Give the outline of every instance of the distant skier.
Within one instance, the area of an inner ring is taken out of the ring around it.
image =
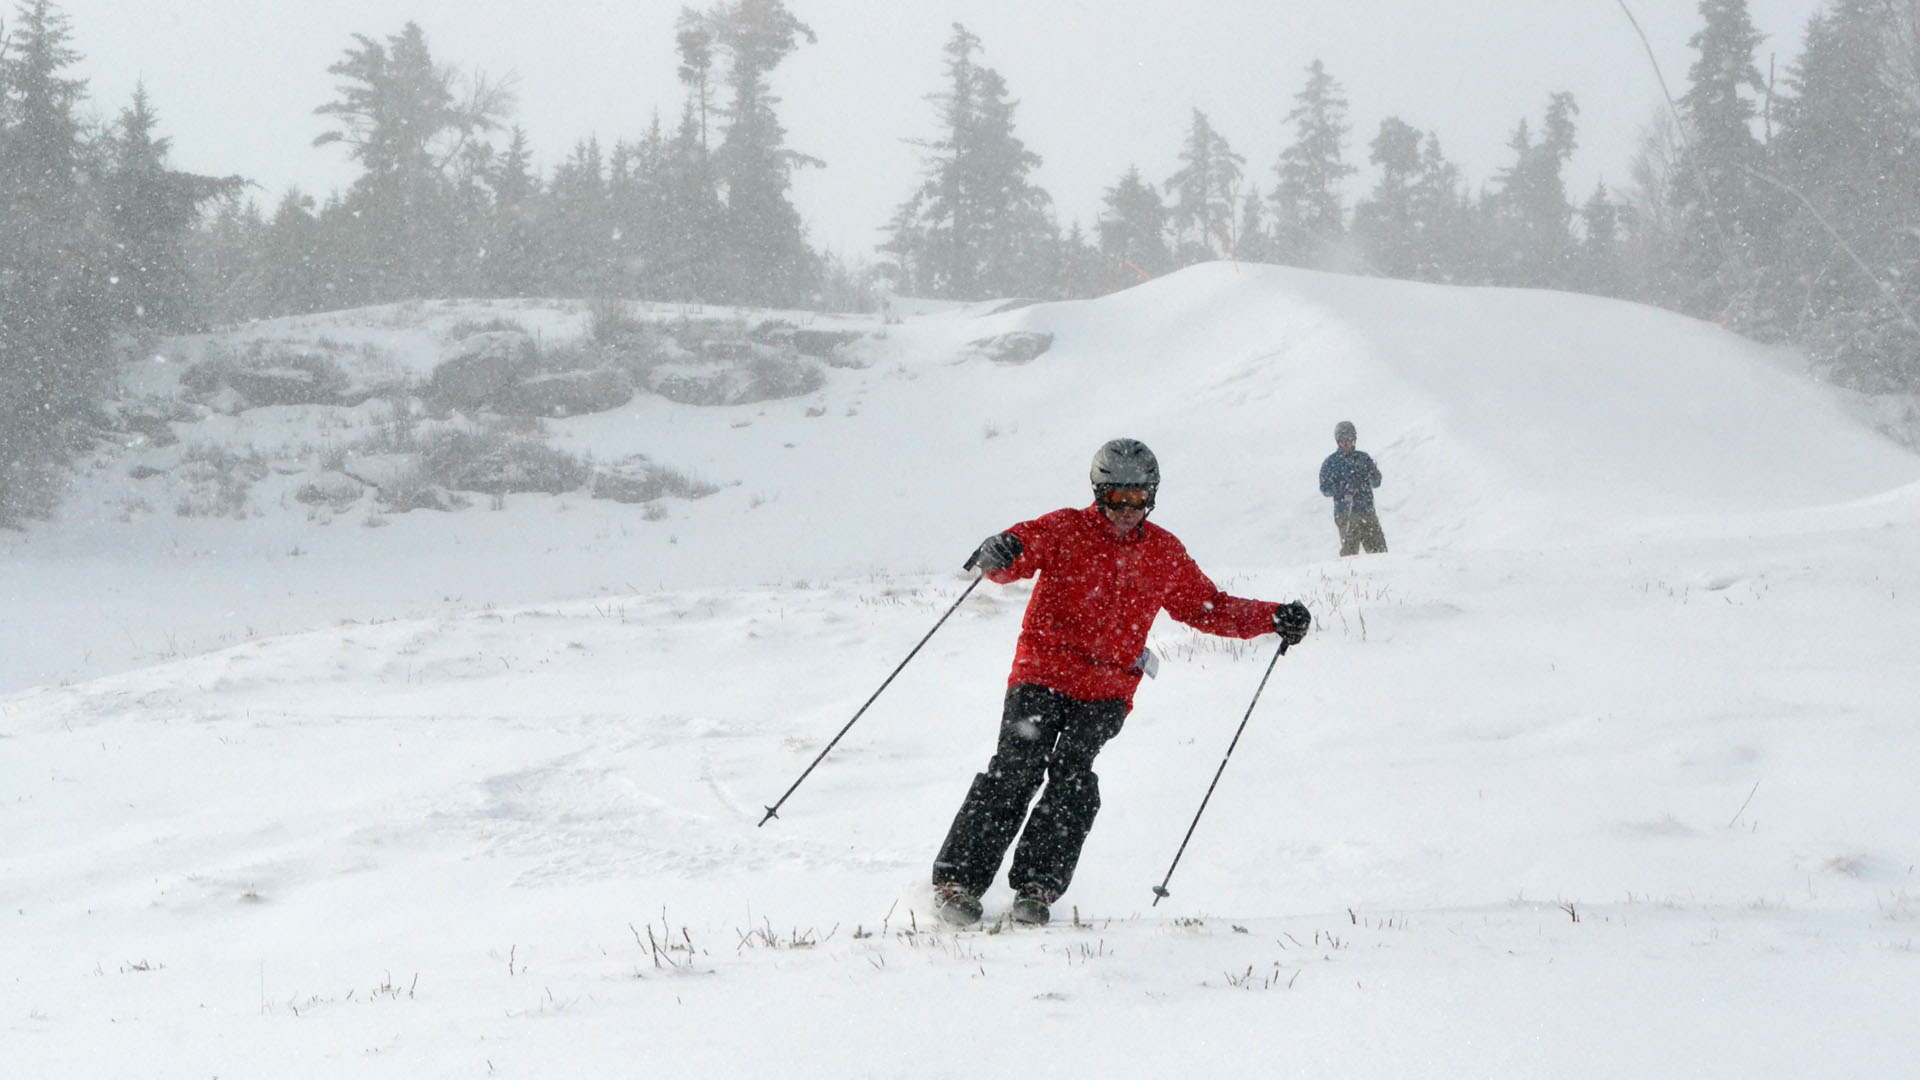
[[[1355,448],[1357,433],[1353,422],[1342,420],[1335,427],[1337,451],[1326,458],[1321,466],[1319,480],[1321,493],[1334,499],[1334,516],[1341,543],[1339,553],[1341,557],[1356,555],[1362,548],[1369,553],[1386,552],[1387,546],[1375,509],[1372,490],[1382,483],[1381,472],[1370,455]]]
[[[1237,598],[1221,591],[1203,574],[1174,535],[1148,522],[1161,476],[1153,453],[1136,439],[1116,439],[1101,446],[1092,463],[1093,505],[1083,509],[1060,509],[985,539],[967,563],[1001,585],[1038,575],[1018,641],[995,752],[985,771],[977,774],[936,858],[931,875],[942,918],[966,926],[981,918],[981,900],[1017,833],[1019,837],[1008,879],[1018,896],[1010,914],[1017,923],[1043,924],[1070,881],[1101,800],[1091,764],[1104,743],[1120,731],[1141,678],[1158,663],[1145,648],[1148,632],[1161,610],[1205,633],[1245,639],[1276,632],[1291,644],[1304,638],[1312,622],[1306,606]]]

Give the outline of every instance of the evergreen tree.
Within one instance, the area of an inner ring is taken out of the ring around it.
[[[547,188],[546,211],[543,233],[549,262],[542,279],[550,290],[565,296],[606,296],[613,285],[613,227],[603,155],[597,138],[589,138],[577,143],[568,158],[557,167]]]
[[[1250,184],[1241,200],[1236,230],[1237,242],[1235,258],[1252,262],[1268,262],[1275,257],[1273,243],[1265,221],[1264,199],[1258,187]]]
[[[78,178],[84,150],[76,111],[86,92],[86,81],[65,74],[81,57],[72,47],[70,19],[49,0],[22,0],[17,9],[14,29],[0,49],[0,90],[4,90],[4,106],[0,106],[0,121],[5,127],[5,157],[0,159],[0,177],[15,212],[31,214],[71,213],[79,198]]]
[[[1420,261],[1420,227],[1415,215],[1415,189],[1420,177],[1422,133],[1395,116],[1384,119],[1370,147],[1369,161],[1380,169],[1380,176],[1370,196],[1355,205],[1353,231],[1371,269],[1389,277],[1410,278],[1417,274]]]
[[[661,134],[656,113],[650,135],[653,144],[619,140],[608,158],[606,196],[608,207],[608,255],[610,260],[607,288],[609,296],[628,296],[637,292],[638,272],[649,253],[649,226],[658,212],[655,183]]]
[[[818,271],[814,255],[806,244],[803,224],[789,197],[792,173],[799,167],[822,165],[820,161],[788,149],[769,80],[773,71],[803,41],[814,42],[814,31],[794,17],[781,0],[734,0],[711,9],[705,19],[715,47],[727,60],[725,80],[731,96],[725,112],[726,130],[712,160],[726,205],[722,276],[729,297],[755,303],[794,305],[813,293]]]
[[[286,190],[271,219],[264,226],[258,246],[260,289],[265,298],[260,314],[284,314],[323,311],[336,307],[336,268],[327,264],[315,200],[295,186]]]
[[[334,118],[340,126],[317,137],[315,146],[342,143],[364,170],[345,197],[349,212],[339,223],[351,227],[349,243],[361,253],[354,278],[347,283],[355,300],[380,301],[442,293],[467,243],[461,235],[454,185],[447,172],[472,140],[496,126],[511,106],[511,95],[477,77],[464,97],[456,94],[457,73],[434,63],[423,30],[409,21],[400,33],[381,42],[359,33],[343,58],[327,69],[338,78],[339,99],[316,108],[316,113]]]
[[[1006,80],[992,68],[980,68],[974,146],[968,163],[977,170],[970,178],[977,206],[987,211],[990,226],[985,233],[980,284],[988,296],[1053,296],[1059,249],[1059,234],[1052,215],[1051,197],[1029,181],[1023,163],[1030,158],[1022,141],[1014,135],[1016,101],[1010,98]],[[1030,159],[1037,168],[1040,158],[1034,153]]]
[[[1171,205],[1167,208],[1177,250],[1175,257],[1182,265],[1230,255],[1235,252],[1236,202],[1245,161],[1211,125],[1205,114],[1194,108],[1187,140],[1179,156],[1184,166],[1165,182]]]
[[[1294,140],[1282,153],[1276,167],[1278,183],[1272,197],[1275,213],[1275,242],[1280,260],[1297,265],[1330,267],[1337,263],[1337,247],[1346,231],[1342,182],[1358,171],[1344,160],[1344,139],[1348,132],[1347,103],[1340,84],[1328,74],[1318,58],[1309,65],[1306,85],[1297,93],[1286,121],[1293,125]]]
[[[715,299],[723,297],[721,248],[727,208],[721,203],[713,163],[703,143],[697,110],[689,100],[674,137],[667,142],[659,166],[659,204],[661,208],[651,262],[639,269],[641,279],[650,294],[673,300]]]
[[[1583,227],[1571,284],[1581,291],[1599,295],[1616,296],[1621,294],[1620,243],[1620,207],[1611,197],[1606,186],[1602,181],[1583,205],[1581,212]]]
[[[945,49],[948,89],[932,98],[939,110],[941,136],[920,144],[927,152],[926,179],[895,216],[889,242],[881,249],[894,256],[905,287],[931,296],[972,299],[1046,292],[1058,280],[1036,270],[1036,261],[1059,249],[1048,196],[1027,179],[1041,161],[1014,133],[1015,102],[1008,98],[1005,80],[994,70],[974,62],[981,41],[957,23]]]
[[[143,86],[137,86],[133,99],[106,140],[108,157],[102,188],[113,256],[109,272],[109,301],[116,325],[124,329],[174,331],[189,329],[198,319],[188,272],[186,246],[201,205],[222,194],[236,193],[244,186],[240,178],[217,179],[176,172],[166,165],[170,139],[156,137],[157,120]]]
[[[1694,314],[1722,319],[1750,330],[1756,328],[1758,268],[1765,255],[1756,245],[1767,231],[1771,196],[1754,172],[1761,161],[1761,146],[1751,128],[1758,111],[1754,96],[1767,92],[1754,58],[1762,37],[1752,26],[1746,0],[1701,0],[1698,8],[1706,24],[1688,40],[1697,55],[1689,71],[1689,88],[1679,102],[1686,137],[1670,192],[1678,201],[1680,293],[1669,301]]]
[[[1445,157],[1436,134],[1422,133],[1396,117],[1385,119],[1370,146],[1370,161],[1380,169],[1380,177],[1369,196],[1355,205],[1353,233],[1372,270],[1389,276],[1437,282],[1476,281],[1483,274],[1477,224],[1461,182],[1459,169]]]
[[[1108,290],[1105,267],[1106,259],[1099,250],[1087,237],[1080,224],[1076,219],[1061,238],[1061,275],[1058,296],[1063,299],[1085,299],[1104,294]]]
[[[1102,215],[1099,221],[1099,251],[1109,261],[1107,289],[1123,287],[1157,276],[1172,268],[1174,261],[1166,243],[1166,230],[1169,213],[1154,187],[1144,181],[1137,167],[1130,167],[1120,180],[1105,192]]]
[[[526,296],[534,293],[540,280],[540,183],[533,170],[532,157],[525,130],[517,125],[511,128],[505,149],[493,161],[485,182],[490,194],[487,203],[489,217],[484,229],[479,263],[480,291],[489,296]]]
[[[0,48],[0,527],[47,508],[52,470],[65,454],[108,367],[107,334],[111,319],[104,299],[111,254],[104,239],[91,229],[81,168],[85,152],[76,110],[84,97],[85,82],[66,73],[78,61],[67,17],[48,0],[24,0]]]
[[[708,124],[712,103],[712,80],[715,61],[713,33],[707,18],[692,9],[683,8],[676,24],[676,48],[681,60],[676,75],[688,89],[688,103],[698,120],[699,145],[708,150]]]
[[[217,199],[205,222],[189,236],[188,263],[196,294],[210,324],[225,325],[269,314],[279,310],[267,297],[265,288],[266,240],[267,226],[256,203],[237,192]]]
[[[485,284],[484,261],[495,217],[491,189],[499,155],[491,144],[476,139],[467,143],[457,152],[448,170],[449,223],[452,258],[441,279],[442,296],[470,297],[488,294]]]
[[[1436,133],[1429,132],[1421,143],[1417,175],[1410,192],[1411,216],[1418,233],[1411,276],[1419,280],[1449,283],[1472,283],[1486,280],[1487,242],[1457,166],[1446,158]]]
[[[1493,230],[1495,284],[1533,287],[1564,287],[1569,281],[1574,240],[1571,225],[1574,213],[1566,193],[1563,171],[1576,146],[1574,117],[1579,112],[1570,93],[1551,94],[1540,139],[1536,142],[1525,119],[1519,123],[1508,145],[1514,154],[1513,164],[1501,171],[1486,206]]]
[[[1920,4],[1912,0],[1835,0],[1807,26],[1802,52],[1790,72],[1778,137],[1769,148],[1772,166],[1799,197],[1787,202],[1767,283],[1767,312],[1784,332],[1806,342],[1817,359],[1846,384],[1872,391],[1920,388],[1920,332],[1913,324],[1920,307]]]
[[[925,262],[932,241],[920,222],[925,209],[923,194],[917,192],[914,196],[897,207],[882,231],[885,237],[875,250],[892,261],[880,263],[876,270],[887,283],[888,292],[931,295],[932,268]]]

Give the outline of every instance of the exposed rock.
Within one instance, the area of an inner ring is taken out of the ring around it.
[[[415,482],[421,471],[421,456],[416,453],[364,453],[350,452],[343,455],[337,471],[349,479],[384,492]]]
[[[527,416],[571,416],[606,411],[625,405],[635,395],[631,379],[622,371],[609,368],[541,374],[519,380],[494,396],[493,405],[503,413]]]
[[[170,418],[143,413],[124,413],[120,419],[122,426],[128,431],[143,437],[149,447],[160,448],[175,445],[179,440],[172,428]]]
[[[1011,365],[1022,365],[1030,362],[1046,352],[1053,344],[1054,336],[1051,332],[1025,331],[1016,331],[989,338],[979,339],[970,343],[971,350],[997,363]]]
[[[669,400],[685,404],[713,406],[744,404],[797,397],[818,390],[825,382],[824,373],[811,361],[769,350],[739,362],[712,364],[684,363],[659,365],[648,373],[648,389]]]
[[[860,331],[835,331],[812,329],[799,329],[792,334],[792,345],[795,351],[803,355],[823,359],[832,359],[841,348],[863,338],[865,334]]]
[[[275,366],[237,367],[224,373],[227,383],[253,406],[320,405],[339,404],[339,393],[347,383],[343,373],[323,357],[310,357],[305,364]]]
[[[342,395],[351,382],[340,365],[322,352],[270,349],[263,343],[255,342],[246,357],[216,356],[192,365],[181,376],[182,387],[196,398],[223,411],[266,406],[343,404]],[[233,402],[227,390],[240,397],[239,403]]]
[[[229,386],[222,385],[202,403],[212,411],[229,416],[237,415],[251,407],[251,403],[240,393]]]
[[[512,386],[520,373],[530,370],[537,359],[537,349],[530,335],[517,331],[492,331],[467,336],[450,347],[430,378],[429,394],[440,403],[465,412],[472,412]]]
[[[359,499],[366,490],[365,484],[339,471],[326,471],[300,487],[295,494],[296,501],[309,505],[326,505],[336,511],[345,509]]]

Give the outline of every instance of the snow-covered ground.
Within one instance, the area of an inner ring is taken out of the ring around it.
[[[253,487],[245,518],[176,515],[128,473],[151,449],[102,456],[57,520],[0,540],[0,1059],[8,1076],[589,1076],[976,1077],[1068,1072],[1115,1076],[1893,1077],[1920,1071],[1920,720],[1920,459],[1878,436],[1782,358],[1713,328],[1634,305],[1537,292],[1456,289],[1214,264],[1094,302],[913,313],[802,398],[706,408],[642,396],[618,411],[548,423],[555,441],[604,461],[639,453],[720,490],[643,509],[577,495],[517,495],[457,512],[314,511],[291,498],[303,445],[317,461],[348,416],[283,406],[179,425],[184,444],[215,438],[287,464]],[[1205,638],[1163,619],[1153,638],[1166,663],[1098,764],[1106,806],[1051,928],[953,933],[928,919],[927,864],[968,782],[989,754],[1025,590],[982,585],[765,828],[761,816],[968,584],[958,566],[981,536],[1084,497],[1091,450],[1118,434],[1148,441],[1166,473],[1156,516],[1232,592],[1311,604],[1319,629],[1279,663],[1161,904],[1151,901],[1275,647]],[[1379,504],[1392,553],[1342,561],[1315,475],[1337,419],[1352,419],[1387,476]],[[499,314],[478,305],[315,317],[306,327],[430,367],[430,322]],[[1052,349],[1028,363],[998,363],[970,343],[1018,331],[1053,333]],[[549,335],[581,334],[579,310],[552,304],[516,312]],[[202,342],[180,342],[129,377],[150,388]]]

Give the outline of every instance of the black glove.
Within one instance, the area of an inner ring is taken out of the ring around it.
[[[1273,616],[1274,630],[1289,647],[1303,640],[1311,626],[1312,619],[1309,610],[1302,604],[1297,601],[1277,606]]]
[[[981,543],[965,564],[965,569],[980,569],[983,573],[1007,569],[1019,558],[1024,549],[1021,540],[1013,534],[1004,532],[990,537]]]

